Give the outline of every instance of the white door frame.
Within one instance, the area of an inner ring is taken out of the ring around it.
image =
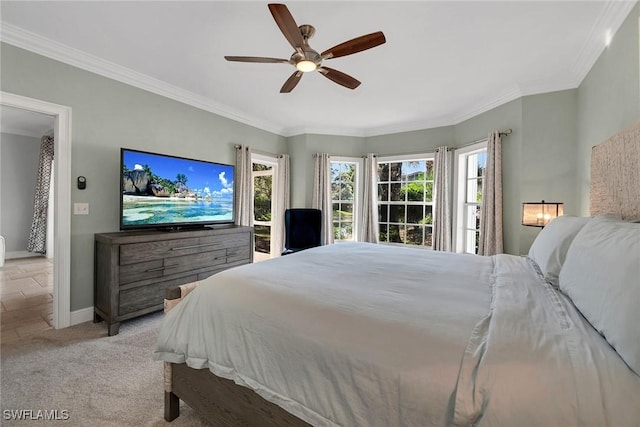
[[[54,116],[55,177],[54,186],[54,233],[55,239],[53,279],[53,327],[58,329],[70,326],[70,243],[71,229],[70,225],[71,183],[71,108],[28,97],[0,91],[0,104],[7,106]]]

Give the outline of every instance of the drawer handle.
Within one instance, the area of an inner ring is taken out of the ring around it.
[[[173,251],[189,249],[204,247],[210,246],[214,246],[217,244],[213,243],[208,243],[206,244],[202,244],[194,245],[179,247],[173,247],[169,250]]]
[[[172,269],[178,267],[176,266],[163,266],[161,267],[152,268],[147,270],[146,271],[146,272],[150,272],[161,271],[168,269]]]

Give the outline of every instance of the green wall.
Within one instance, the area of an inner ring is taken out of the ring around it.
[[[235,163],[234,144],[243,143],[257,149],[275,153],[286,152],[287,147],[285,138],[169,99],[44,57],[3,43],[1,49],[1,87],[3,91],[43,100],[72,108],[72,160],[71,165],[72,183],[79,174],[87,177],[87,190],[78,190],[73,184],[71,194],[71,202],[86,202],[90,204],[90,215],[71,217],[71,311],[93,306],[93,233],[118,231],[119,225],[119,148],[125,147],[226,163]]]
[[[580,212],[585,215],[589,213],[589,185],[591,148],[640,119],[640,96],[639,45],[640,33],[639,28],[640,2],[632,10],[623,24],[614,36],[610,45],[601,55],[579,87],[577,97],[578,109],[577,132],[578,136],[577,157],[577,190]]]
[[[72,202],[89,202],[91,215],[71,217],[71,310],[93,306],[93,233],[118,230],[119,147],[126,147],[229,163],[235,163],[234,144],[245,143],[258,150],[275,153],[289,153],[291,157],[291,206],[296,207],[310,206],[313,177],[313,153],[327,152],[335,156],[360,156],[372,151],[384,155],[430,152],[442,145],[458,147],[483,137],[495,129],[513,129],[513,133],[503,139],[504,207],[503,211],[505,252],[515,254],[526,253],[538,230],[520,226],[521,202],[532,200],[551,199],[564,202],[567,213],[587,215],[590,148],[640,118],[639,32],[638,25],[640,5],[636,6],[578,89],[522,97],[452,126],[369,137],[328,136],[308,134],[285,138],[76,68],[6,44],[1,44],[1,90],[72,107],[72,179],[79,175],[87,176],[87,190],[72,189]]]
[[[306,134],[288,138],[289,153],[291,157],[290,175],[291,183],[291,207],[297,208],[302,207],[311,207],[312,201],[314,158],[314,153],[328,153],[334,156],[357,157],[362,155],[365,151],[365,140],[359,137]]]
[[[503,230],[504,252],[512,254],[520,254],[520,234],[521,230],[520,221],[520,171],[522,167],[522,123],[523,119],[522,98],[502,105],[458,124],[454,130],[454,146],[458,147],[480,138],[487,137],[493,130],[501,130],[512,129],[512,134],[503,137],[502,152],[503,180]]]
[[[40,138],[6,133],[0,133],[0,231],[5,240],[6,255],[11,256],[12,252],[21,253],[26,253],[33,216],[35,191],[37,180],[41,142]]]

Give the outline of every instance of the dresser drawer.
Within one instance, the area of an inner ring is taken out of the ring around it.
[[[199,238],[181,238],[169,240],[121,245],[120,250],[119,265],[127,265],[147,261],[161,259],[168,257],[196,253],[199,251]]]
[[[162,281],[149,285],[137,287],[125,290],[121,290],[119,294],[119,316],[124,315],[163,303],[166,288],[182,285],[182,284],[189,283],[199,280],[197,275],[189,275],[170,280]]]

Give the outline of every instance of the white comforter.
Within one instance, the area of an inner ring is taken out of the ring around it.
[[[313,425],[371,426],[484,425],[636,425],[640,419],[640,380],[562,295],[541,280],[525,259],[511,256],[481,257],[366,244],[336,244],[222,272],[206,280],[165,317],[153,358],[209,370],[247,387]]]

